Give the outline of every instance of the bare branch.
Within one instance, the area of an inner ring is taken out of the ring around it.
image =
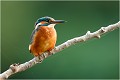
[[[86,41],[93,38],[100,38],[101,35],[108,32],[112,31],[118,28],[120,28],[120,21],[117,23],[113,24],[106,27],[102,27],[98,30],[92,33],[89,31],[84,35],[79,37],[76,37],[67,41],[60,45],[56,47],[52,50],[50,52],[46,52],[41,55],[42,56],[36,57],[35,57],[31,60],[22,64],[12,64],[9,69],[4,72],[0,74],[0,80],[4,80],[8,78],[10,75],[23,71],[27,70],[27,69],[32,67],[33,66],[38,63],[42,63],[43,60],[48,57],[56,53],[61,51],[66,48],[68,48],[68,47],[77,43]]]

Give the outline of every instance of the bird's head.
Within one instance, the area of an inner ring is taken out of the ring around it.
[[[56,25],[54,24],[64,23],[66,21],[62,20],[56,20],[51,17],[45,16],[47,17],[44,17],[40,18],[36,21],[35,26],[40,26],[38,25],[43,26],[54,27]]]

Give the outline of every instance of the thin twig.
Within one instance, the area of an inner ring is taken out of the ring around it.
[[[100,38],[101,35],[108,32],[112,31],[118,28],[120,28],[120,21],[117,23],[113,24],[106,27],[102,27],[98,30],[92,33],[89,31],[84,35],[79,37],[76,37],[67,41],[60,45],[56,47],[52,50],[50,52],[46,52],[41,55],[42,56],[36,57],[35,57],[31,60],[22,64],[12,64],[9,69],[4,72],[0,74],[0,80],[5,80],[6,79],[13,74],[23,71],[27,70],[27,69],[32,67],[33,66],[38,63],[42,63],[43,60],[48,57],[56,53],[61,51],[66,48],[68,48],[68,47],[77,43],[86,41],[93,38]]]

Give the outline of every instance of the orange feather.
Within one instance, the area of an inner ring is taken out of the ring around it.
[[[31,54],[32,52],[34,56],[38,56],[47,51],[48,51],[52,50],[55,46],[57,38],[56,29],[55,31],[54,27],[41,26],[39,30],[35,33],[32,44],[31,43],[30,48]]]

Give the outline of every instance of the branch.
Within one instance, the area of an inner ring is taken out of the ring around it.
[[[100,38],[101,35],[108,32],[112,31],[118,28],[120,28],[120,21],[117,23],[113,24],[106,27],[102,27],[98,30],[92,33],[89,31],[84,35],[79,37],[76,37],[67,41],[60,45],[56,47],[52,50],[50,52],[46,52],[41,55],[42,56],[35,57],[31,60],[22,64],[12,64],[9,69],[4,72],[0,74],[0,80],[5,80],[6,79],[13,74],[23,71],[27,70],[27,69],[32,67],[36,64],[38,63],[42,63],[43,60],[48,57],[54,54],[63,50],[64,49],[69,47],[70,46],[80,42],[84,42],[90,39],[95,38]]]

